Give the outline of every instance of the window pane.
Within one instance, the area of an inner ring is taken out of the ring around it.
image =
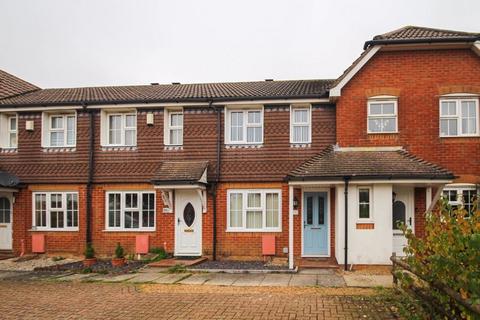
[[[46,227],[46,194],[36,194],[35,197],[35,226],[40,227]]]
[[[405,204],[401,201],[395,201],[393,205],[393,217],[392,221],[393,225],[392,226],[393,230],[398,230],[399,228],[399,223],[406,224],[406,209]]]
[[[440,125],[441,135],[444,136],[454,136],[458,134],[457,125],[457,119],[441,119],[440,121]]]
[[[372,103],[368,106],[370,106],[370,114],[373,115],[378,115],[382,114],[382,104]]]
[[[75,117],[73,116],[68,116],[67,119],[67,145],[74,145],[75,143]]]
[[[66,226],[69,227],[77,227],[78,225],[78,203],[77,194],[67,194],[66,197],[67,204],[66,221]]]
[[[64,212],[62,211],[51,211],[50,214],[50,224],[51,228],[63,228],[64,226]]]
[[[121,196],[118,192],[117,194],[109,194],[109,211],[108,209],[109,215],[109,227],[120,227],[120,218],[121,210],[120,206],[121,202],[120,203]]]
[[[456,115],[456,102],[454,101],[442,101],[441,106],[441,116],[452,116]]]
[[[382,124],[380,119],[368,119],[368,128],[370,132],[381,132],[382,128]]]
[[[248,127],[247,130],[247,142],[252,143],[257,143],[261,142],[262,138],[262,128],[258,127]]]
[[[51,117],[51,129],[63,129],[63,117],[59,116],[61,117]]]
[[[259,111],[248,111],[247,114],[248,120],[248,124],[260,124],[261,122],[261,112]]]
[[[234,228],[243,227],[242,215],[243,211],[242,207],[243,205],[243,195],[240,193],[231,193],[230,196],[230,227]]]
[[[170,141],[169,143],[173,145],[179,145],[183,144],[183,130],[181,129],[171,129],[170,132]]]
[[[50,145],[53,146],[63,146],[64,144],[64,133],[62,132],[51,132],[50,135]]]
[[[309,196],[306,201],[306,213],[307,219],[306,224],[308,225],[312,225],[313,223],[313,197]]]
[[[319,200],[318,207],[318,224],[320,225],[324,225],[325,223],[325,204],[324,200],[326,200],[322,197],[319,197],[318,200]]]
[[[396,123],[395,118],[384,118],[382,119],[382,123],[383,131],[386,132],[392,132],[396,131]]]
[[[15,132],[11,133],[10,134],[9,143],[9,147],[13,148],[17,147],[17,133]]]
[[[170,114],[170,126],[183,126],[183,114]]]
[[[364,203],[368,203],[369,201],[369,189],[359,189],[359,202]]]
[[[260,208],[261,206],[261,194],[259,193],[248,193],[247,200],[247,207],[250,208]]]
[[[243,112],[232,112],[230,118],[231,116],[231,132],[230,130],[231,135],[230,139],[234,142],[243,140]]]
[[[309,140],[309,136],[308,131],[309,127],[307,126],[294,126],[293,129],[293,142],[299,142],[297,143],[308,142]]]
[[[368,203],[364,204],[361,203],[359,206],[360,211],[359,213],[359,217],[362,218],[370,218],[369,208],[369,204]]]
[[[126,211],[125,214],[125,223],[124,221],[125,228],[139,228],[139,212],[137,211]]]
[[[142,227],[154,227],[155,223],[155,217],[154,198],[154,194],[152,193],[146,193],[142,195]]]
[[[136,115],[126,115],[125,118],[125,126],[129,128],[135,128],[136,126]]]
[[[359,218],[370,218],[370,196],[369,198],[370,190],[368,189],[359,189]]]
[[[126,193],[125,196],[125,208],[138,208],[138,194],[136,193]]]
[[[387,103],[382,105],[383,107],[383,114],[394,114],[394,103]]]
[[[296,123],[308,123],[309,121],[309,110],[305,109],[299,109],[295,110],[294,108],[293,115],[293,122]]]
[[[262,227],[262,211],[255,211],[251,210],[246,212],[246,228],[249,229],[261,229]]]
[[[125,130],[125,145],[130,146],[135,145],[136,143],[136,130]]]
[[[267,193],[266,196],[266,227],[269,228],[275,228],[279,227],[279,204],[278,206],[279,199],[279,195],[276,193]]]
[[[11,117],[10,119],[9,117],[9,123],[10,121],[9,127],[10,125],[10,131],[16,131],[17,129],[17,124],[16,117]]]

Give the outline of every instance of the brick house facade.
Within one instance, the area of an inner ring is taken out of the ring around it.
[[[0,89],[0,185],[0,205],[5,231],[0,237],[4,249],[15,253],[36,252],[82,254],[86,243],[91,241],[98,255],[111,256],[117,243],[121,243],[128,253],[136,253],[136,237],[148,236],[149,247],[162,247],[178,256],[202,255],[219,259],[260,259],[263,254],[263,243],[274,235],[274,256],[288,258],[290,268],[306,259],[326,259],[345,264],[387,264],[392,251],[401,254],[405,239],[392,226],[397,219],[408,224],[419,234],[423,233],[425,212],[444,190],[455,204],[476,193],[480,178],[479,108],[480,83],[479,34],[408,27],[368,40],[364,52],[342,76],[335,80],[272,81],[240,83],[57,89],[41,89],[5,73],[0,74],[11,84]],[[451,114],[441,114],[442,110],[457,110]]]

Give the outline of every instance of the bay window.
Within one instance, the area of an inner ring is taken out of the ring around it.
[[[479,136],[479,116],[478,99],[464,98],[454,99],[446,98],[440,100],[440,136],[443,137],[468,136]]]
[[[396,133],[398,129],[397,128],[397,101],[389,99],[390,100],[379,100],[373,99],[368,101],[367,122],[367,127],[368,133]]]
[[[127,192],[107,192],[106,197],[106,230],[134,231],[136,230],[155,231],[155,192],[143,192],[129,191]]]
[[[311,106],[292,106],[290,114],[290,143],[311,143]]]
[[[78,231],[78,193],[74,192],[35,192],[33,195],[33,229],[38,230],[71,231]]]
[[[252,109],[227,109],[226,116],[226,144],[263,144],[263,109],[259,108],[254,108]]]
[[[281,231],[281,190],[262,190],[229,190],[227,194],[227,216],[228,224],[227,231],[257,231],[255,232]]]

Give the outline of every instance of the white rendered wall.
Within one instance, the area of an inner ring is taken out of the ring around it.
[[[372,187],[372,200],[371,198],[372,214],[371,221],[360,221],[358,218],[358,185],[349,185],[348,205],[348,264],[382,264],[386,265],[391,263],[389,259],[392,253],[392,184],[375,184],[368,186]],[[345,228],[344,195],[344,186],[338,186],[336,192],[336,215],[335,219],[336,237],[336,250],[335,255],[339,264],[344,264],[344,232]],[[356,223],[374,223],[374,229],[356,229]]]

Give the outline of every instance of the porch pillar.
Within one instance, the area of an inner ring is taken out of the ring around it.
[[[293,186],[289,186],[289,208],[288,212],[289,220],[289,230],[288,228],[289,236],[289,247],[288,251],[289,255],[288,257],[289,269],[293,269],[294,267],[294,247],[293,240],[294,236],[293,229],[293,206],[294,190]]]
[[[432,189],[431,187],[427,187],[426,190],[426,208],[429,208],[431,204],[432,200]]]

